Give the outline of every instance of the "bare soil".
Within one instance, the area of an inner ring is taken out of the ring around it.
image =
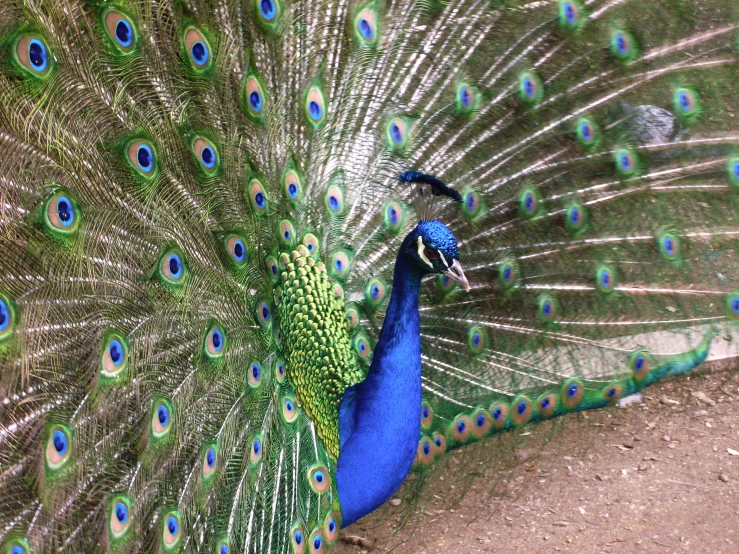
[[[450,453],[432,466],[420,490],[412,478],[392,501],[342,532],[342,540],[331,551],[338,554],[383,553],[564,553],[739,553],[739,372],[723,370],[703,373],[668,381],[645,390],[641,403],[572,415],[497,436]]]

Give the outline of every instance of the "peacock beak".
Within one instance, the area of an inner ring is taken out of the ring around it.
[[[452,279],[458,282],[463,289],[467,292],[471,289],[470,285],[464,273],[461,265],[458,260],[454,260],[451,266],[448,270],[443,272],[446,275]]]

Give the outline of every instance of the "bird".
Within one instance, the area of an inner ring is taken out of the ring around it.
[[[731,358],[739,311],[736,253],[739,206],[739,137],[735,114],[739,10],[729,2],[699,3],[682,0],[458,0],[4,0],[0,6],[0,549],[5,554],[65,552],[325,553],[346,527],[388,500],[412,471],[424,471],[446,452],[501,432],[580,410],[608,407],[660,380],[695,369],[708,359]]]

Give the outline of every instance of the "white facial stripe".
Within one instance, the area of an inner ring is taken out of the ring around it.
[[[441,250],[437,251],[440,256],[441,259],[447,269],[449,268],[449,265],[445,259],[445,258],[442,252],[440,251]]]
[[[423,242],[423,238],[419,235],[417,243],[418,247],[418,254],[419,256],[429,267],[433,269],[433,265],[431,261],[427,258],[424,252],[425,246]]]

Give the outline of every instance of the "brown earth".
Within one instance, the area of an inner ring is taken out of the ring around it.
[[[726,369],[670,380],[646,390],[641,404],[577,414],[497,436],[451,453],[433,466],[417,496],[414,480],[406,484],[395,499],[342,532],[342,541],[360,542],[359,546],[340,541],[331,551],[338,554],[383,553],[563,553],[663,553],[684,552],[739,553],[739,371]]]

